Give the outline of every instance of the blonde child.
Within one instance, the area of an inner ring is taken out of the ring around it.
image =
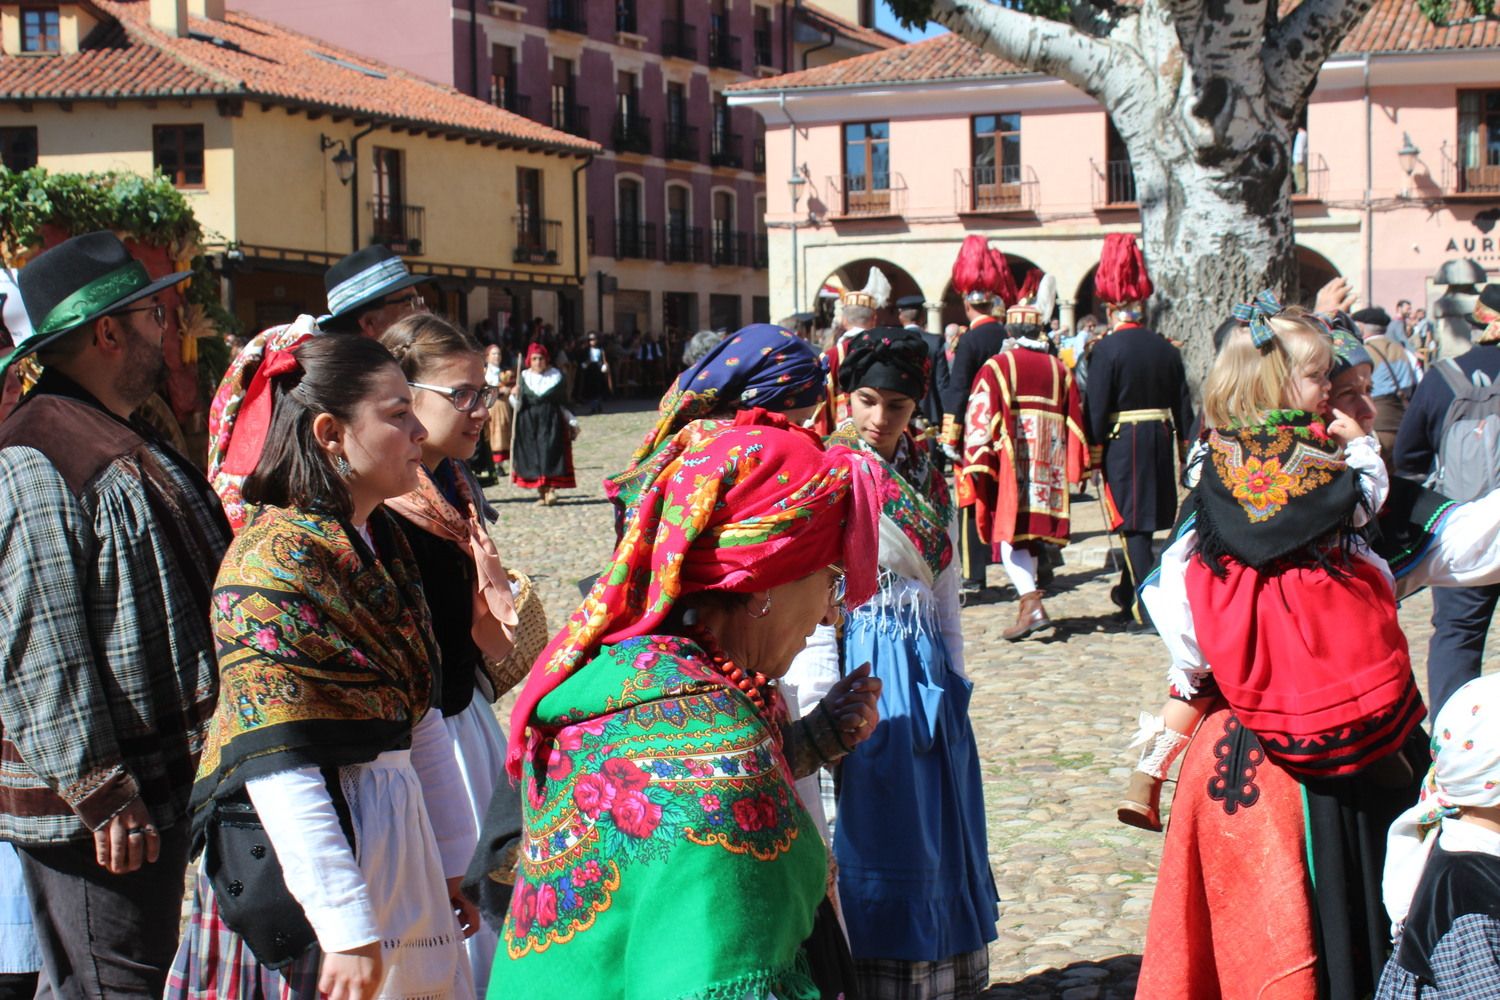
[[[1312,774],[1335,774],[1350,765],[1305,718],[1329,711],[1332,718],[1350,718],[1361,694],[1339,679],[1319,689],[1282,668],[1318,660],[1318,677],[1342,664],[1339,636],[1305,620],[1297,608],[1318,617],[1341,606],[1366,607],[1360,595],[1379,584],[1354,554],[1357,530],[1380,508],[1389,485],[1376,442],[1328,402],[1335,347],[1326,326],[1299,308],[1282,309],[1267,292],[1235,310],[1241,324],[1228,337],[1204,386],[1205,428],[1199,478],[1159,572],[1147,581],[1156,598],[1147,604],[1172,657],[1170,696],[1158,717],[1144,714],[1134,745],[1143,747],[1117,815],[1122,823],[1159,832],[1160,790],[1168,770],[1220,693],[1225,696],[1266,749],[1290,768]],[[1381,660],[1378,680],[1400,714],[1394,726],[1402,739],[1421,717],[1421,703],[1413,685],[1400,685],[1396,665]],[[1349,754],[1384,747],[1391,733],[1376,733]],[[1393,602],[1389,620],[1368,622],[1383,633],[1395,628]],[[1404,660],[1406,646],[1397,628],[1395,637]],[[1194,618],[1214,626],[1195,631]]]

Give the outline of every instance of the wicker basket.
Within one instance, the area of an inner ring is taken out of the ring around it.
[[[551,637],[544,607],[529,576],[508,568],[507,573],[515,585],[515,604],[519,622],[516,628],[513,649],[505,658],[497,662],[486,662],[486,670],[494,689],[494,697],[498,699],[526,678],[535,660],[545,647]]]

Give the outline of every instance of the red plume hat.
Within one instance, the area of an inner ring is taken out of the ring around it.
[[[1106,236],[1095,278],[1095,290],[1099,300],[1112,305],[1147,300],[1155,290],[1135,235],[1126,233],[1112,233]]]
[[[952,286],[969,304],[982,305],[998,299],[1003,307],[1017,298],[1014,280],[1004,254],[989,245],[984,237],[970,234],[963,242],[952,271]]]

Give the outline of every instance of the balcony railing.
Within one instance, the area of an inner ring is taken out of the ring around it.
[[[725,228],[715,228],[712,233],[712,250],[711,263],[715,266],[748,266],[748,260],[746,234]]]
[[[587,35],[586,3],[582,0],[547,0],[547,22],[549,29],[562,30]]]
[[[560,130],[582,138],[590,138],[589,119],[589,108],[573,103],[554,102],[551,107],[551,126]]]
[[[516,228],[516,241],[513,253],[513,262],[535,264],[557,264],[560,259],[562,228],[561,221],[538,218],[527,213],[520,213],[513,218]]]
[[[754,172],[764,174],[766,170],[766,148],[764,139],[756,139],[752,144],[752,168]]]
[[[710,163],[714,166],[734,168],[741,168],[743,161],[741,147],[743,138],[737,133],[715,128],[711,133],[712,140],[711,144]]]
[[[1500,162],[1494,163],[1483,162],[1475,165],[1469,165],[1458,162],[1464,154],[1444,140],[1440,148],[1441,174],[1439,181],[1444,195],[1500,194]],[[1482,159],[1488,160],[1487,150],[1481,148],[1477,151]],[[1471,140],[1476,146],[1478,140]]]
[[[492,104],[499,107],[525,117],[530,117],[530,101],[528,96],[517,93],[515,82],[496,77],[492,78],[490,95]]]
[[[697,160],[699,156],[698,128],[670,119],[666,123],[665,137],[666,157],[670,159]]]
[[[842,217],[877,217],[903,214],[905,208],[906,184],[899,172],[872,176],[864,174],[828,178],[828,186],[842,201]]]
[[[647,260],[656,258],[656,226],[651,223],[640,223],[636,224],[617,222],[615,236],[615,259],[638,259]]]
[[[649,155],[652,151],[652,145],[649,119],[634,112],[621,111],[616,113],[613,129],[613,144],[616,151]]]
[[[633,34],[637,33],[637,20],[635,3],[630,0],[616,0],[616,32]]]
[[[1312,156],[1304,175],[1299,179],[1294,169],[1293,174],[1293,199],[1301,201],[1323,201],[1326,195],[1329,171],[1326,160],[1320,153]]]
[[[1137,201],[1135,181],[1132,167],[1129,160],[1107,160],[1102,169],[1097,162],[1091,161],[1094,168],[1094,181],[1095,185],[1094,202],[1097,207],[1133,207]]]
[[[668,223],[664,231],[664,260],[668,263],[702,263],[704,259],[704,249],[703,230],[698,227],[690,227],[684,224]]]
[[[772,32],[768,29],[755,29],[753,41],[756,64],[762,66],[773,66]]]
[[[723,30],[716,29],[709,32],[708,62],[710,66],[738,71],[743,67],[740,55],[740,39]]]
[[[685,22],[674,20],[664,20],[662,24],[661,47],[663,56],[696,61],[697,57],[696,40],[696,27]]]
[[[956,193],[956,207],[959,212],[999,213],[1032,212],[1037,208],[1039,181],[1033,169],[1016,164],[1006,164],[999,167],[989,166],[955,171]]]
[[[383,196],[376,196],[368,202],[372,217],[372,242],[384,244],[397,254],[404,256],[415,256],[423,253],[424,220],[424,207],[405,204]]]
[[[768,234],[764,232],[754,233],[752,266],[758,269],[768,269],[769,257],[769,243]]]

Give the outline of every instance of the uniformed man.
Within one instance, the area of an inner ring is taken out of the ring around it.
[[[1125,566],[1110,597],[1137,629],[1151,629],[1136,592],[1153,566],[1152,533],[1170,529],[1176,516],[1176,466],[1188,439],[1192,418],[1191,400],[1180,353],[1167,339],[1143,325],[1145,303],[1154,289],[1133,234],[1109,234],[1095,277],[1096,295],[1107,305],[1108,331],[1092,348],[1084,401],[1092,467],[1103,469],[1105,505],[1114,530],[1121,532]]]
[[[878,314],[887,305],[891,289],[890,282],[878,268],[871,267],[866,285],[862,290],[841,291],[839,312],[836,323],[837,337],[825,353],[827,376],[825,399],[812,419],[811,425],[822,437],[831,434],[847,413],[846,395],[839,385],[839,368],[851,339],[864,330],[878,325]]]
[[[924,325],[925,299],[923,295],[909,295],[897,299],[895,304],[901,326],[920,335],[926,343],[934,372],[939,357],[942,356],[944,344],[941,335],[927,330]],[[940,427],[942,420],[942,403],[934,382],[928,386],[928,391],[921,401],[918,414],[925,425],[933,434]]]

